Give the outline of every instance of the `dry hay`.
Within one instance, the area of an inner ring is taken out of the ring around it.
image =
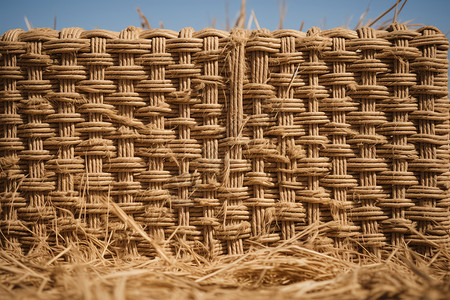
[[[282,298],[291,299],[447,299],[450,292],[450,259],[448,249],[441,249],[433,258],[426,258],[406,248],[395,251],[390,257],[383,259],[368,254],[359,256],[357,260],[349,253],[353,259],[343,259],[333,247],[320,252],[315,251],[315,240],[321,238],[316,236],[302,242],[296,238],[272,248],[255,245],[254,249],[243,255],[224,256],[209,260],[195,254],[176,258],[172,257],[168,261],[139,256],[109,257],[103,256],[109,251],[99,251],[95,244],[73,244],[66,248],[56,249],[42,243],[25,255],[13,250],[0,249],[0,299],[204,299],[240,299],[247,297],[262,299]]]

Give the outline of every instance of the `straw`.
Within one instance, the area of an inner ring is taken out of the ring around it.
[[[141,27],[145,29],[151,29],[150,25],[147,18],[146,17],[141,11],[139,7],[136,8],[136,9],[140,17],[141,21]]]

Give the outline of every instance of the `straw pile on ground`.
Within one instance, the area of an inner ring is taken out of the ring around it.
[[[432,259],[425,259],[416,253],[406,249],[399,249],[386,259],[379,259],[370,255],[362,255],[359,264],[335,255],[337,249],[330,249],[322,253],[313,250],[314,239],[303,243],[294,238],[275,248],[257,247],[244,255],[226,256],[211,261],[198,256],[188,256],[171,259],[167,262],[159,258],[153,259],[146,257],[115,257],[105,258],[105,253],[101,253],[96,246],[83,242],[84,246],[73,244],[64,249],[51,248],[44,244],[37,245],[28,255],[20,255],[13,251],[0,250],[0,299],[208,299],[240,299],[247,297],[262,299],[338,299],[447,299],[450,292],[450,273],[448,249],[442,249]]]

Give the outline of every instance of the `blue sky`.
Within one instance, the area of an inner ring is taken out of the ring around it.
[[[39,0],[20,0],[8,1],[2,0],[3,4],[0,13],[0,33],[15,28],[27,28],[24,19],[25,15],[34,27],[53,27],[56,15],[58,30],[65,27],[80,27],[86,30],[98,28],[119,31],[131,25],[140,26],[140,19],[135,7],[139,7],[148,19],[152,28],[159,28],[161,21],[165,28],[177,31],[184,27],[189,26],[197,30],[210,26],[216,18],[216,28],[226,29],[226,7],[228,2],[229,19],[231,24],[235,21],[240,7],[240,0],[130,0],[92,1],[82,0],[73,1]],[[354,28],[363,12],[370,6],[366,19],[374,19],[394,4],[396,0],[286,0],[287,10],[283,28],[298,29],[304,20],[304,30],[314,25],[325,29],[348,25],[349,28]],[[418,23],[437,26],[444,34],[450,33],[450,19],[447,15],[450,11],[450,0],[408,0],[398,20],[403,22],[414,19],[413,23]],[[260,26],[272,30],[278,29],[280,14],[277,0],[247,0],[247,19],[253,9]],[[393,17],[391,12],[388,17]]]

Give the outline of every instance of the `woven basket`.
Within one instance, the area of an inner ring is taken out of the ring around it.
[[[401,24],[392,24],[385,32],[366,27],[354,31],[340,28],[322,31],[312,27],[307,33],[291,30],[224,31],[207,29],[196,32],[190,27],[178,32],[160,29],[145,30],[130,27],[120,32],[69,28],[58,31],[48,29],[10,30],[1,37],[0,98],[0,212],[1,247],[19,247],[25,251],[44,241],[52,245],[95,239],[111,241],[111,248],[130,254],[155,255],[155,242],[171,253],[186,249],[212,256],[243,253],[254,245],[273,246],[291,238],[314,239],[314,247],[336,247],[348,252],[367,251],[379,255],[405,245],[418,252],[430,254],[450,245],[450,159],[447,40],[439,30],[429,26],[414,31]]]

